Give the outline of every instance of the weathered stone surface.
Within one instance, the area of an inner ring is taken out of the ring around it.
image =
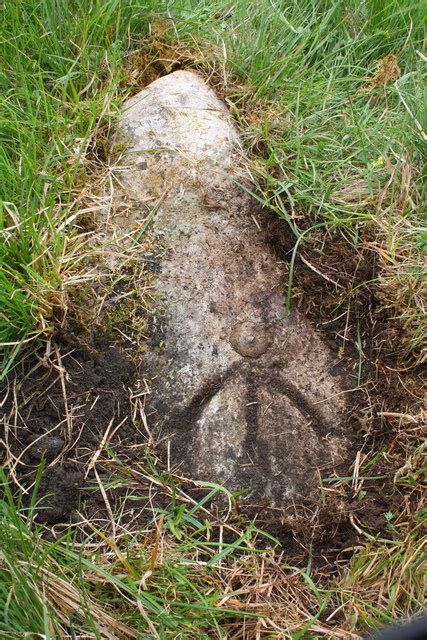
[[[278,263],[263,233],[255,223],[251,198],[233,180],[244,162],[239,137],[228,110],[196,73],[179,71],[158,80],[128,102],[123,117],[123,130],[130,148],[119,174],[121,207],[114,221],[123,228],[132,228],[150,207],[156,213],[151,226],[165,249],[156,283],[155,334],[145,356],[145,366],[151,380],[150,425],[157,435],[170,442],[170,466],[194,478],[216,481],[233,490],[248,487],[247,503],[279,507],[298,497],[312,495],[318,484],[316,468],[339,463],[345,456],[347,443],[344,423],[348,408],[343,378],[333,373],[336,362],[310,323],[296,310],[282,321],[284,294],[283,265]]]

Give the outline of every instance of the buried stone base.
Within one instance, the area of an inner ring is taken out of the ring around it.
[[[335,466],[346,460],[349,442],[350,379],[307,319],[296,310],[282,320],[287,265],[279,264],[257,217],[252,198],[241,186],[245,163],[237,131],[228,110],[195,72],[179,71],[157,80],[127,103],[122,120],[122,133],[129,149],[119,172],[120,189],[115,195],[114,236],[137,229],[145,215],[152,215],[151,231],[165,250],[159,261],[154,287],[153,329],[142,363],[150,382],[149,414],[151,427],[168,449],[171,468],[188,476],[222,484],[233,491],[247,488],[246,505],[281,507],[302,497],[314,497],[318,490],[318,468]]]

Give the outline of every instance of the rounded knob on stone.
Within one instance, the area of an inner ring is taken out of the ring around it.
[[[264,354],[271,345],[273,341],[273,335],[271,329],[263,323],[259,322],[251,322],[247,321],[236,324],[233,328],[229,337],[229,341],[234,350],[241,355],[245,357],[256,358]]]

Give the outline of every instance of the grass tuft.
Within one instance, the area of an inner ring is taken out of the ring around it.
[[[79,188],[88,170],[88,156],[100,126],[106,126],[116,113],[118,87],[121,82],[130,35],[138,39],[148,30],[148,16],[155,2],[131,0],[94,0],[89,4],[66,0],[60,3],[52,0],[14,2],[5,0],[2,4],[0,23],[0,334],[0,377],[4,377],[26,344],[34,350],[55,324],[55,309],[63,304],[64,281],[73,265],[73,239],[80,230],[75,223],[79,210]]]

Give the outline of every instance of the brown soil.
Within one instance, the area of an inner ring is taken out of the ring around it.
[[[78,505],[82,492],[91,482],[91,474],[85,479],[86,470],[106,431],[113,435],[110,441],[115,448],[125,450],[135,442],[135,426],[130,422],[131,408],[128,386],[135,380],[135,366],[124,351],[112,344],[103,336],[79,336],[72,333],[61,332],[55,336],[54,346],[62,356],[60,363],[53,355],[50,364],[35,359],[27,362],[15,381],[10,380],[10,384],[16,384],[16,401],[10,387],[4,407],[8,448],[2,447],[14,466],[16,477],[22,486],[27,487],[34,483],[36,471],[43,457],[46,465],[39,489],[39,496],[45,496],[41,504],[40,517],[49,524],[67,520]]]

